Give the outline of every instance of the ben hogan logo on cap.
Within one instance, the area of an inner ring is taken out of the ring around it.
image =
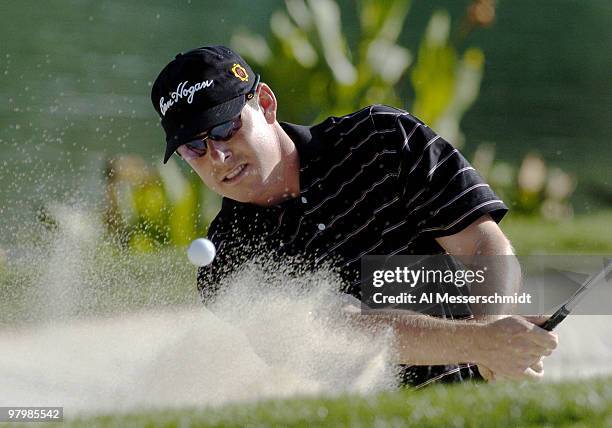
[[[235,63],[231,69],[234,75],[242,81],[248,81],[249,77],[247,72],[246,69],[239,64]]]
[[[176,91],[170,93],[170,99],[166,101],[161,97],[159,102],[161,114],[165,116],[167,110],[171,107],[183,97],[187,97],[187,101],[190,105],[192,103],[195,93],[206,88],[213,86],[213,80],[204,80],[206,81],[199,82],[191,86],[187,87],[188,81],[184,81],[178,85]]]

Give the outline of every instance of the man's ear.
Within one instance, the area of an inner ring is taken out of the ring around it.
[[[268,85],[264,83],[260,83],[257,91],[258,93],[258,103],[261,108],[265,118],[268,123],[272,124],[276,121],[277,103],[276,97],[271,89]]]

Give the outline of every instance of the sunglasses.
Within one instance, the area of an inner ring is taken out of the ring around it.
[[[178,147],[176,151],[183,159],[191,159],[203,156],[207,153],[208,145],[208,140],[219,141],[228,141],[239,131],[242,126],[241,115],[239,115],[234,118],[209,129],[205,134]]]
[[[228,121],[222,123],[211,128],[203,135],[180,146],[176,149],[176,153],[181,157],[185,159],[191,159],[204,156],[207,152],[209,139],[215,141],[228,141],[242,128],[241,113],[239,115]],[[251,90],[245,96],[247,101],[251,100],[255,95],[261,77],[257,74]]]

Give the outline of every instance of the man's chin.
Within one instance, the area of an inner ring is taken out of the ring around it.
[[[262,194],[255,191],[250,190],[245,194],[233,194],[235,193],[221,194],[225,197],[241,203],[250,203],[257,204],[261,198]]]

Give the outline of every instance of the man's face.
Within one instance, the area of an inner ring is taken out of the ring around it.
[[[279,195],[286,191],[283,161],[283,155],[275,128],[275,120],[266,115],[266,110],[256,104],[258,98],[246,104],[241,113],[242,127],[227,141],[221,141],[207,140],[208,148],[205,155],[198,157],[184,158],[210,189],[223,196],[237,201],[265,205],[277,200]]]

